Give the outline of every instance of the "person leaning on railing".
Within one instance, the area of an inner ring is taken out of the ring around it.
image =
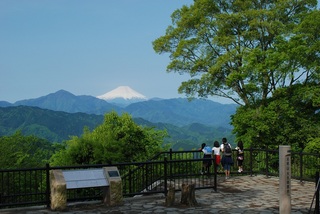
[[[203,149],[201,150],[204,154],[203,159],[203,163],[201,174],[205,173],[209,173],[210,166],[212,165],[212,148],[204,143],[203,143],[201,147]]]

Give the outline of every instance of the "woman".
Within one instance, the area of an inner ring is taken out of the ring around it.
[[[232,149],[230,144],[228,143],[226,138],[223,138],[222,140],[221,149],[222,153],[223,151],[223,156],[221,162],[221,163],[223,167],[225,172],[226,180],[230,178],[230,176],[231,166],[233,165],[232,154]]]
[[[243,142],[241,141],[239,141],[236,148],[237,152],[237,159],[238,171],[239,173],[243,172],[243,165],[244,157],[244,153],[243,149],[244,151]]]

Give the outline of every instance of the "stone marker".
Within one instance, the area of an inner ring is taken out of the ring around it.
[[[291,148],[290,146],[280,145],[279,148],[279,212],[282,214],[291,214],[291,154],[290,152]]]
[[[105,175],[109,183],[109,188],[107,188],[105,193],[106,197],[104,197],[103,202],[107,205],[111,206],[122,205],[123,203],[122,181],[120,174],[117,168],[118,167],[104,167],[103,169],[105,173]]]
[[[67,205],[67,195],[66,182],[63,175],[62,170],[51,170],[50,173],[50,178],[51,198],[51,209],[57,211],[63,211],[66,209]]]

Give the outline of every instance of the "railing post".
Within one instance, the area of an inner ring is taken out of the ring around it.
[[[300,170],[299,168],[300,174],[300,182],[302,182],[303,172],[303,155],[302,151],[303,153],[302,149],[299,154]]]
[[[167,163],[168,165],[167,157],[164,157],[164,193],[166,198],[167,196],[168,189],[167,186],[168,179],[167,176]]]
[[[252,178],[253,174],[253,149],[251,144],[250,149],[250,175]]]
[[[217,192],[217,166],[215,158],[214,158],[213,162],[214,160],[214,191]]]
[[[173,159],[173,156],[172,158],[173,154],[172,147],[170,150],[170,161],[174,160]],[[172,169],[172,165],[170,162],[170,179],[171,179],[173,174]]]
[[[266,172],[266,177],[269,177],[269,168],[268,170],[269,166],[269,162],[268,149],[268,144],[266,147],[266,164],[265,162],[266,166],[266,170],[265,174]]]
[[[145,189],[148,190],[149,190],[148,187],[149,186],[148,181],[149,170],[147,169],[149,169],[149,165],[147,164],[145,164]]]
[[[46,204],[47,208],[50,208],[51,204],[50,195],[51,190],[50,192],[50,167],[49,163],[46,163]]]
[[[129,193],[133,192],[133,188],[132,185],[133,187],[132,183],[133,179],[132,178],[133,171],[131,168],[129,171],[129,188],[128,186],[129,190]]]

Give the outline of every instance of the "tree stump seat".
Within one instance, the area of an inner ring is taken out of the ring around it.
[[[197,205],[198,204],[195,198],[195,185],[194,183],[190,184],[186,184],[184,183],[182,184],[181,193],[181,200],[180,202],[181,204],[193,207]]]

